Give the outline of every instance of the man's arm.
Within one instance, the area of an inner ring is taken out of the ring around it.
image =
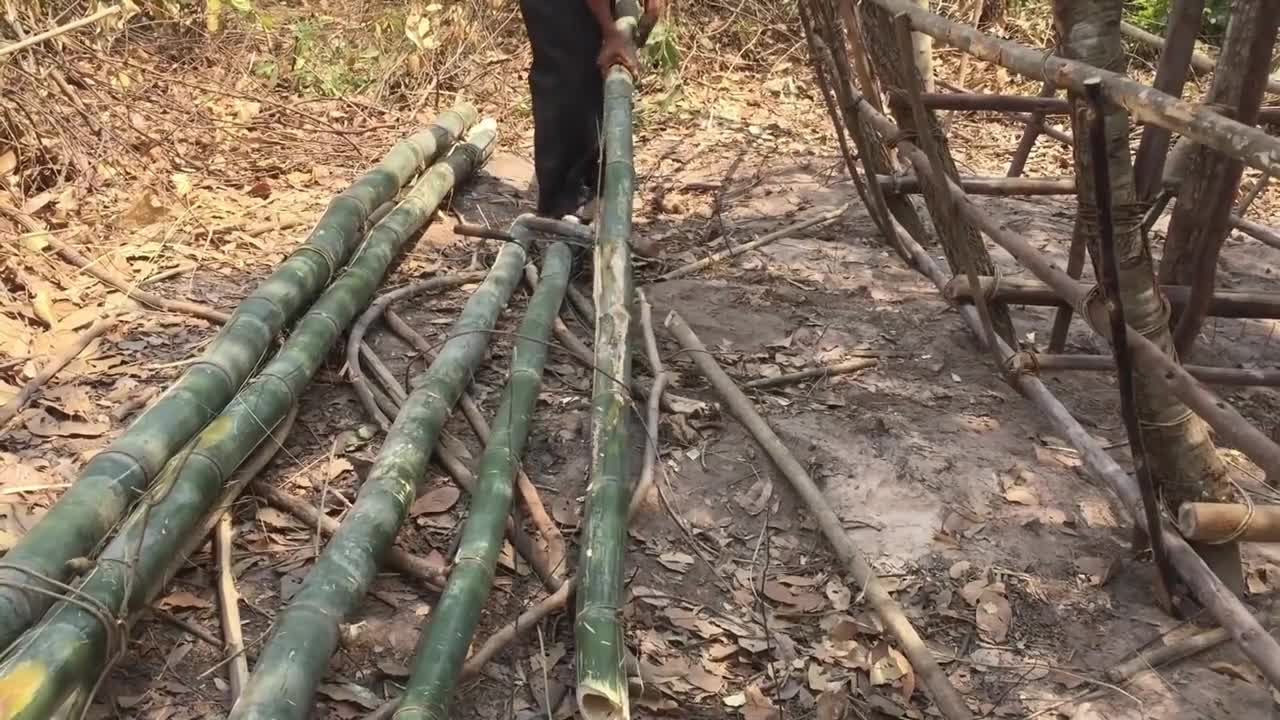
[[[638,75],[638,67],[631,44],[621,31],[617,29],[613,19],[611,0],[584,0],[588,7],[600,26],[602,38],[602,45],[597,61],[601,71],[606,74],[613,65],[621,65],[634,75]]]
[[[616,34],[616,30],[613,17],[611,0],[584,0],[600,27],[603,37],[608,38],[610,34]]]

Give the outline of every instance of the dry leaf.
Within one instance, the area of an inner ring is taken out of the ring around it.
[[[293,516],[272,507],[264,506],[258,509],[257,514],[257,518],[265,525],[272,528],[280,530],[300,529],[307,527],[304,523]]]
[[[410,510],[410,516],[414,517],[425,514],[437,514],[445,512],[456,504],[460,496],[460,492],[454,485],[443,485],[425,493],[416,499]]]
[[[1076,571],[1087,578],[1090,585],[1097,586],[1104,585],[1112,576],[1117,560],[1098,557],[1082,557],[1075,560]]]
[[[1001,643],[1007,638],[1012,620],[1012,609],[1007,599],[1002,595],[988,588],[981,595],[978,599],[976,610],[976,621],[979,628],[992,642]]]
[[[977,604],[982,593],[986,590],[988,583],[985,579],[981,578],[969,582],[961,589],[960,593],[962,597],[968,604],[972,606]]]
[[[163,598],[156,603],[157,607],[166,610],[201,609],[213,607],[213,602],[201,598],[189,592],[181,591],[169,595]]]
[[[819,662],[810,662],[808,665],[806,678],[809,689],[818,692],[822,692],[826,690],[828,686],[828,680],[823,667]]]
[[[968,573],[972,565],[969,561],[959,561],[952,565],[949,570],[949,576],[953,579],[960,579]]]
[[[738,504],[751,516],[757,515],[765,509],[772,496],[773,488],[772,482],[767,478],[761,477],[755,482],[748,491],[737,499]]]
[[[1004,496],[1007,501],[1014,503],[1025,505],[1038,505],[1039,501],[1038,496],[1029,487],[1019,485],[1010,487],[1005,490]]]
[[[847,586],[833,578],[827,584],[825,589],[827,597],[830,601],[834,610],[841,613],[850,607],[852,599],[852,594]]]
[[[670,552],[661,554],[657,558],[658,562],[668,569],[675,572],[682,573],[686,572],[691,568],[695,561],[694,557],[686,553],[678,552]]]
[[[844,720],[849,709],[849,703],[846,695],[840,691],[826,690],[818,697],[816,703],[816,712],[818,720]]]
[[[333,700],[341,702],[350,702],[361,706],[368,710],[375,710],[383,703],[371,690],[354,683],[326,683],[319,686],[318,692],[323,695]]]
[[[1247,683],[1254,683],[1254,678],[1241,666],[1223,661],[1216,661],[1209,663],[1208,668],[1217,673],[1228,676]]]
[[[30,415],[25,425],[26,429],[32,434],[42,437],[97,437],[106,433],[110,428],[108,424],[96,422],[58,421],[46,412],[38,411]]]
[[[693,685],[709,693],[718,693],[724,688],[724,678],[709,672],[700,667],[693,667],[684,679]]]

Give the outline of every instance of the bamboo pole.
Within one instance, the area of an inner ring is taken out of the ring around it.
[[[1049,90],[1042,90],[1041,96],[1010,95],[978,93],[947,93],[927,92],[922,96],[922,100],[927,108],[935,110],[974,112],[986,111],[1008,113],[1031,113],[1043,116],[1047,114],[1066,115],[1070,112],[1069,102],[1064,98],[1053,97],[1052,85]]]
[[[903,13],[909,17],[915,30],[927,33],[942,42],[988,62],[994,63],[1030,78],[1052,81],[1060,87],[1082,93],[1084,81],[1095,76],[1101,78],[1106,99],[1123,108],[1140,121],[1160,125],[1264,171],[1280,174],[1280,138],[1272,137],[1262,130],[1225,117],[1206,108],[1167,95],[1117,73],[1096,68],[1081,62],[1067,59],[990,35],[974,28],[920,9],[910,0],[865,0],[892,14]]]
[[[901,608],[884,587],[870,565],[850,539],[840,520],[807,472],[753,407],[751,402],[717,363],[693,331],[676,312],[672,310],[664,324],[688,354],[700,373],[709,381],[728,409],[751,434],[814,515],[824,536],[831,545],[844,570],[860,587],[863,595],[895,638],[944,717],[950,720],[960,720],[973,717],[967,706]]]
[[[1053,288],[1040,281],[1006,277],[995,278],[984,276],[979,278],[982,293],[986,296],[1016,305],[1051,306],[1061,305],[1064,301]],[[1280,293],[1239,291],[1223,291],[1215,293],[1209,314],[1219,317],[1262,319],[1280,319]],[[947,298],[955,302],[972,302],[973,292],[966,282],[961,279],[953,279],[946,287]],[[1190,293],[1190,287],[1181,285],[1160,285],[1171,305],[1177,308],[1186,303]],[[1087,292],[1093,287],[1089,283],[1076,282],[1080,291]]]
[[[67,23],[30,37],[0,48],[0,57],[10,54],[96,22],[102,19],[120,13],[122,5],[105,6],[90,15]]]
[[[628,687],[623,666],[624,639],[621,611],[628,481],[631,356],[629,342],[633,288],[630,248],[635,182],[633,159],[633,78],[622,66],[612,66],[604,82],[603,147],[603,187],[600,216],[593,256],[593,302],[595,309],[595,327],[590,476],[583,512],[575,629],[578,709],[586,720],[630,717]],[[618,27],[628,39],[632,36],[636,18],[624,16],[618,20]]]
[[[1230,503],[1191,502],[1182,504],[1179,508],[1177,525],[1180,531],[1188,540],[1210,543],[1220,543],[1233,541],[1270,542],[1280,542],[1280,506]]]
[[[959,178],[960,186],[968,193],[978,195],[1017,196],[1048,195],[1074,195],[1076,191],[1075,182],[1070,178],[982,177],[966,176]],[[923,191],[918,178],[913,175],[891,176],[877,175],[876,180],[887,194],[917,194]]]
[[[413,670],[395,716],[399,720],[445,720],[449,715],[453,693],[486,600],[492,590],[503,533],[514,495],[513,483],[527,441],[548,351],[547,340],[563,299],[570,272],[571,256],[567,246],[559,242],[546,250],[541,281],[518,328],[510,375],[477,472],[477,483],[447,586],[432,611],[414,655]]]
[[[1144,30],[1130,23],[1122,21],[1120,27],[1121,33],[1132,40],[1138,41],[1163,52],[1166,46],[1166,40],[1157,35]],[[1190,58],[1190,64],[1196,70],[1203,73],[1211,73],[1215,71],[1216,63],[1215,59],[1199,51],[1193,51]],[[1273,79],[1268,79],[1266,86],[1267,91],[1274,94],[1280,94],[1280,81]]]
[[[1107,357],[1099,355],[1070,355],[1027,353],[1018,353],[1013,359],[1011,371],[1038,374],[1044,372],[1075,371],[1113,372],[1115,366]],[[1251,369],[1218,367],[1195,365],[1183,365],[1184,369],[1194,378],[1205,383],[1232,386],[1280,386],[1280,369]]]

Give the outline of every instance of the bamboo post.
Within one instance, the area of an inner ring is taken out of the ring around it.
[[[751,402],[713,358],[693,331],[676,312],[671,311],[664,324],[689,355],[700,373],[707,379],[732,413],[752,435],[817,519],[819,527],[849,576],[857,583],[870,606],[877,612],[886,627],[895,637],[943,716],[951,720],[961,720],[973,717],[966,704],[900,606],[885,589],[870,565],[850,539],[840,520],[808,473],[754,408]]]
[[[1235,541],[1264,542],[1280,542],[1280,506],[1230,503],[1215,503],[1196,502],[1181,504],[1178,514],[1178,528],[1188,540],[1211,543],[1219,543]]]
[[[1194,50],[1195,42],[1201,27],[1205,0],[1173,0],[1168,12],[1168,39],[1162,48],[1153,87],[1174,97],[1181,97]],[[1148,203],[1159,190],[1162,170],[1169,147],[1171,134],[1168,129],[1155,125],[1145,125],[1134,163],[1134,169],[1138,200]]]

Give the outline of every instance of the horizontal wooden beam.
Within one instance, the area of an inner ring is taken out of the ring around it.
[[[1185,503],[1179,508],[1178,525],[1183,535],[1190,540],[1205,542],[1222,542],[1234,539],[1258,542],[1280,542],[1280,506],[1270,505],[1253,505],[1222,503]]]
[[[1062,371],[1115,372],[1115,366],[1111,356],[1093,355],[1076,355],[1029,353],[1022,353],[1014,357],[1014,370],[1035,373]],[[1186,372],[1199,381],[1216,385],[1273,387],[1280,386],[1280,370],[1232,368],[1194,365],[1183,365]]]
[[[961,92],[949,92],[945,93],[925,93],[922,98],[927,108],[936,110],[965,112],[1040,113],[1051,115],[1069,115],[1071,111],[1070,102],[1067,98],[1052,97]],[[1258,123],[1263,124],[1280,122],[1280,106],[1265,106],[1259,109]]]
[[[1062,298],[1049,286],[1037,280],[1002,277],[998,279],[987,276],[979,277],[979,285],[990,300],[1012,304],[1042,306],[1055,306],[1063,304]],[[1261,319],[1280,319],[1280,293],[1225,291],[1217,291],[1214,295],[1211,314],[1218,317]],[[966,278],[958,277],[949,282],[946,290],[948,298],[956,302],[972,302],[972,290]],[[1176,308],[1185,306],[1191,291],[1187,286],[1163,284],[1162,288],[1171,304]],[[1090,284],[1078,282],[1079,292],[1088,292]]]
[[[960,179],[961,186],[967,193],[979,195],[1014,196],[1027,195],[1074,195],[1076,192],[1074,180],[1067,178],[987,177],[975,176],[967,176]],[[919,194],[922,190],[918,179],[913,175],[894,176],[878,175],[877,180],[884,192],[892,194]]]

